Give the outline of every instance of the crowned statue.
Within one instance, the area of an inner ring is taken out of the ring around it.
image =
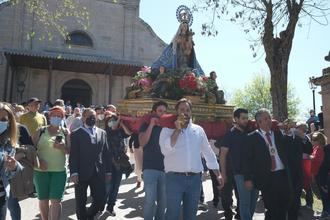
[[[177,18],[180,23],[179,27],[173,39],[169,45],[165,48],[159,59],[154,62],[151,67],[153,71],[158,71],[161,66],[165,67],[168,70],[185,70],[190,69],[197,75],[205,75],[199,64],[197,60],[195,55],[193,38],[194,32],[189,28],[192,24],[193,19],[192,14],[189,8],[182,5],[177,10]]]
[[[160,57],[153,63],[151,67],[144,67],[133,76],[132,83],[127,89],[127,93],[126,98],[130,99],[142,97],[145,98],[160,98],[177,100],[183,97],[189,96],[197,102],[203,101],[207,103],[224,104],[223,93],[221,97],[214,77],[206,77],[196,58],[193,39],[194,33],[191,29],[193,18],[192,14],[189,8],[183,5],[178,7],[176,14],[178,21],[180,22],[179,27],[175,35],[169,45],[165,47]]]

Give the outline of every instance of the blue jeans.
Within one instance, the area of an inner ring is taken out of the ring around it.
[[[12,220],[20,220],[21,218],[21,209],[17,198],[14,198],[11,192],[10,191],[10,195],[7,201],[7,205],[10,212],[10,213]]]
[[[115,205],[115,201],[116,202],[120,184],[122,179],[123,172],[121,170],[117,170],[115,167],[112,171],[112,177],[110,182],[108,183],[106,183],[106,199],[108,207],[112,207],[112,209]]]
[[[241,220],[252,220],[253,215],[255,210],[256,204],[258,197],[258,190],[255,189],[249,190],[246,189],[244,183],[244,176],[242,175],[234,175],[235,180],[239,196],[239,204],[240,216]]]
[[[143,171],[143,176],[145,196],[143,212],[144,212],[144,219],[147,220],[165,220],[166,197],[166,182],[165,173],[166,172],[152,169],[146,169],[144,170]],[[157,206],[156,204],[157,201]]]
[[[178,220],[180,215],[181,203],[182,201],[183,209],[183,220],[195,220],[198,207],[199,197],[200,199],[201,183],[201,175],[199,174],[188,176],[173,173],[169,172],[170,173],[166,173],[166,193],[167,201],[166,220]]]

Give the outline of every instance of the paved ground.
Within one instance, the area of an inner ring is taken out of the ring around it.
[[[125,219],[138,220],[143,220],[142,214],[143,202],[144,193],[142,188],[135,190],[135,181],[137,177],[133,176],[126,180],[123,180],[121,185],[117,203],[115,210],[117,213],[117,217],[110,217],[105,214],[100,216],[98,219],[103,220],[121,220]],[[223,210],[222,212],[220,203],[218,208],[214,208],[212,204],[212,187],[211,182],[208,178],[203,184],[204,189],[209,210],[205,212],[201,211],[198,211],[198,220],[213,219],[224,219],[223,214]],[[38,204],[37,199],[31,199],[31,198],[20,202],[22,209],[22,220],[39,220]],[[64,198],[63,205],[63,213],[61,219],[65,220],[72,219],[76,219],[75,213],[74,196],[74,188],[70,185]],[[259,202],[254,216],[254,220],[259,220],[264,219],[262,202]],[[313,219],[313,212],[304,212],[304,217],[300,220],[309,220]],[[11,220],[8,214],[7,216],[7,220]]]
[[[143,216],[142,212],[143,206],[143,200],[144,196],[143,187],[136,189],[136,176],[132,175],[127,179],[122,181],[119,192],[118,198],[115,209],[117,216],[115,217],[110,217],[105,213],[97,218],[100,220],[122,220],[126,219],[135,220],[142,220]],[[204,178],[206,179],[203,183],[203,187],[205,194],[205,201],[208,205],[208,211],[203,211],[199,210],[197,214],[199,220],[213,220],[224,219],[221,203],[220,202],[218,208],[214,208],[212,202],[213,197],[211,180],[207,177]],[[63,207],[63,211],[61,220],[76,220],[75,211],[74,189],[72,184],[70,184],[66,191],[62,205]],[[35,198],[30,198],[20,202],[22,210],[22,220],[38,220],[40,219],[38,207],[38,200]],[[259,201],[254,216],[254,220],[264,220],[264,210],[262,201]],[[312,211],[305,210],[299,220],[310,220],[314,219]],[[134,163],[133,155],[130,154],[131,162]],[[7,213],[7,220],[11,220],[9,213]],[[233,204],[237,204],[235,200]]]

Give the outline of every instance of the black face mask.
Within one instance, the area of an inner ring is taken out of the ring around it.
[[[86,118],[86,125],[90,127],[93,127],[95,125],[96,121],[96,117],[94,116],[88,116],[90,117]]]

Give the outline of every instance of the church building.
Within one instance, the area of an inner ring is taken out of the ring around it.
[[[44,33],[44,25],[35,19],[33,13],[29,12],[24,4],[11,5],[7,2],[0,3],[0,100],[20,103],[25,101],[30,97],[37,97],[45,101],[53,102],[58,98],[69,100],[73,103],[80,102],[85,106],[110,103],[115,104],[125,96],[125,89],[130,83],[131,76],[139,70],[144,65],[151,65],[155,59],[159,56],[166,45],[154,32],[149,25],[139,17],[139,8],[140,0],[80,0],[81,4],[87,7],[90,14],[89,19],[90,26],[85,30],[71,18],[64,21],[69,34],[65,38],[55,30],[52,34],[52,40],[38,38]],[[31,32],[36,33],[34,37],[27,37]],[[57,1],[47,1],[51,4]]]

